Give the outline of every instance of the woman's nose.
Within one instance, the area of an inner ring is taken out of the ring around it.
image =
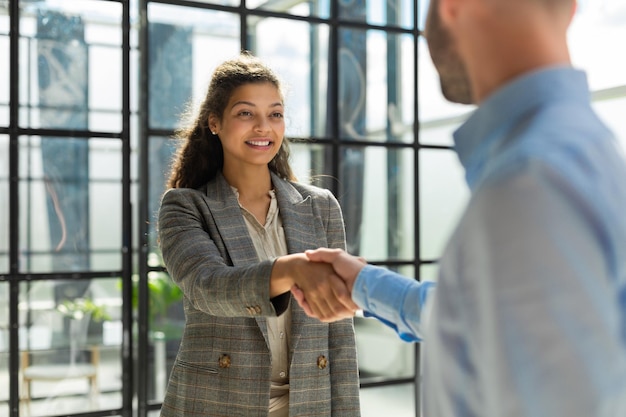
[[[256,121],[256,127],[255,125],[256,130],[261,131],[268,131],[270,126],[269,121],[266,116],[259,116]]]

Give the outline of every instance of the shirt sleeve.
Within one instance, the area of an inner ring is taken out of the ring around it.
[[[366,265],[358,275],[353,287],[352,296],[354,302],[363,308],[365,317],[374,317],[395,330],[401,339],[408,342],[420,342],[423,338],[423,325],[429,302],[430,294],[435,287],[435,283],[430,281],[420,282],[416,280],[402,276],[387,269],[370,265]]]

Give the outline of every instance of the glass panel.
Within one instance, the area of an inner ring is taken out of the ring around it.
[[[414,1],[408,0],[357,0],[339,2],[339,17],[344,20],[363,22],[375,25],[396,26],[407,28],[412,28],[414,24],[414,10],[413,5]]]
[[[10,62],[9,58],[10,54],[9,41],[8,32],[9,34],[9,16],[4,10],[0,9],[0,126],[8,126],[9,122],[9,91],[10,73],[9,68]]]
[[[411,377],[415,370],[415,344],[407,343],[401,340],[395,331],[375,318],[365,318],[358,315],[355,319],[355,328],[359,369],[361,382],[367,382],[368,378],[376,379],[381,377],[390,378],[396,378]],[[414,268],[409,266],[398,268],[389,268],[400,274],[410,278],[414,277]]]
[[[176,149],[176,141],[163,137],[151,137],[149,141],[148,157],[149,159],[149,200],[148,205],[149,239],[150,252],[148,261],[150,266],[159,266],[163,264],[158,247],[156,227],[161,197],[166,188],[166,181],[169,175],[169,170],[171,159]]]
[[[49,415],[52,409],[56,414],[92,411],[121,407],[121,346],[122,338],[121,315],[121,286],[117,277],[85,280],[52,280],[23,282],[20,286],[19,318],[20,332],[21,369],[20,394],[23,399],[23,405],[31,416]]]
[[[9,273],[9,227],[10,223],[9,214],[9,138],[5,135],[0,135],[0,197],[0,224],[0,274]]]
[[[291,144],[290,148],[291,152],[290,159],[290,164],[299,182],[312,184],[322,188],[333,190],[337,183],[331,174],[332,167],[326,162],[330,160],[330,153],[332,150],[329,145],[314,144],[303,142],[297,142]]]
[[[289,0],[285,1],[265,0],[246,0],[246,7],[252,9],[257,8],[290,14],[300,16],[314,16],[322,18],[328,18],[329,16],[330,1],[326,1],[312,0],[308,1],[304,0]]]
[[[614,132],[621,144],[623,150],[626,152],[626,124],[624,121],[624,114],[626,107],[626,87],[621,89],[620,93],[621,97],[593,102],[594,109],[598,112],[599,116],[603,119]]]
[[[89,139],[89,146],[89,211],[88,216],[89,220],[90,258],[90,270],[121,270],[122,220],[122,142],[115,139]]]
[[[160,401],[164,398],[165,390],[169,377],[170,372],[174,363],[179,346],[185,321],[182,299],[182,292],[170,278],[168,274],[159,272],[150,272],[148,276],[149,300],[149,322],[150,330],[149,335],[151,360],[149,370],[149,392],[150,398]]]
[[[0,416],[8,415],[9,410],[8,406],[9,392],[9,333],[10,329],[9,316],[9,286],[8,282],[0,282],[0,386],[7,388],[0,390]]]
[[[237,55],[240,49],[240,21],[238,15],[226,12],[149,3],[148,13],[150,24],[150,127],[155,128],[172,129],[179,126],[180,116],[185,114],[190,101],[198,105],[204,98],[211,73],[216,66],[225,60]]]
[[[361,417],[378,417],[382,416],[405,417],[414,417],[417,415],[415,409],[415,388],[414,384],[402,384],[396,385],[378,387],[364,388],[360,389]]]
[[[248,28],[254,47],[253,52],[267,63],[278,75],[284,83],[286,107],[286,135],[293,138],[297,137],[324,136],[328,135],[328,88],[328,43],[329,29],[327,25],[318,25],[300,21],[271,18],[255,18],[248,19]],[[286,38],[285,33],[290,33]]]
[[[241,3],[240,0],[197,0],[198,3],[213,4],[217,5],[230,6],[237,6]]]
[[[69,0],[61,2],[31,2],[24,6],[20,19],[21,42],[20,61],[21,74],[20,93],[23,113],[20,118],[20,124],[29,127],[72,129],[102,128],[102,130],[119,130],[121,125],[121,76],[120,21],[122,13],[121,3],[81,0]],[[102,45],[103,39],[108,39],[108,46]],[[107,36],[112,32],[118,32],[117,36]],[[95,126],[88,126],[91,121]],[[110,42],[117,39],[117,43]]]
[[[420,259],[436,259],[440,257],[448,240],[469,197],[469,191],[464,180],[464,172],[455,153],[448,150],[435,150],[421,149],[419,156],[419,188],[420,210],[419,214],[420,228]]]
[[[20,205],[22,216],[20,220],[20,249],[21,253],[19,269],[23,272],[36,272],[110,270],[121,269],[121,205],[122,194],[121,171],[121,145],[117,140],[66,138],[44,138],[32,136],[20,138]]]
[[[369,147],[363,148],[349,147],[342,149],[340,157],[340,175],[339,194],[345,220],[349,252],[365,257],[369,261],[392,259],[411,259],[415,258],[414,247],[414,220],[415,216],[414,197],[414,154],[412,149],[388,149],[381,147]]]
[[[88,88],[89,94],[89,126],[91,131],[105,131],[118,132],[122,130],[122,117],[121,113],[122,103],[122,52],[121,45],[110,46],[106,45],[92,45],[89,50],[89,84]]]
[[[413,37],[408,35],[394,35],[379,31],[344,30],[339,31],[340,52],[339,61],[339,122],[340,138],[348,140],[360,140],[402,142],[414,142],[413,126],[414,122],[414,66]]]
[[[418,6],[417,4],[418,12],[418,29],[422,31],[425,29],[425,25],[426,19],[430,5],[430,0],[417,0]]]
[[[422,265],[420,268],[420,277],[421,281],[437,281],[439,272],[439,265],[437,264],[425,264],[427,265]]]
[[[420,125],[420,143],[436,145],[452,145],[453,141],[451,134],[466,118],[474,110],[475,106],[463,105],[449,102],[442,96],[439,77],[430,57],[427,45],[423,37],[420,37],[418,48],[419,53],[418,62],[418,81],[419,85],[418,94],[419,105],[418,110]]]
[[[578,1],[577,12],[568,33],[568,39],[571,51],[572,60],[575,65],[584,69],[588,72],[590,87],[592,91],[626,85],[626,62],[623,58],[623,41],[626,37],[626,3],[622,0],[614,0],[592,1]]]

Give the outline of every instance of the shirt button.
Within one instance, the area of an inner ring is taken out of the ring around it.
[[[283,378],[285,377],[286,373],[283,371],[282,370],[279,374],[280,377]]]
[[[283,339],[284,337],[284,332],[281,331],[280,334],[280,338]]]

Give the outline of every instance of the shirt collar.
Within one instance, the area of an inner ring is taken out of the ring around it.
[[[469,186],[473,189],[482,176],[487,163],[497,152],[503,141],[507,139],[509,132],[528,114],[546,102],[569,100],[580,102],[589,100],[589,90],[585,73],[568,66],[561,66],[542,69],[528,73],[514,80],[498,90],[484,101],[460,128],[453,133],[455,149],[466,172],[466,180]]]

